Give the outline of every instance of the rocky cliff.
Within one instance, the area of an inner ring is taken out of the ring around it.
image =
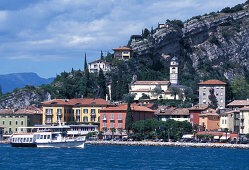
[[[222,77],[230,81],[234,79],[237,74],[244,75],[249,71],[249,16],[249,9],[248,4],[245,3],[239,11],[228,13],[230,12],[222,13],[224,12],[215,13],[211,13],[207,15],[195,17],[185,22],[181,28],[175,28],[171,22],[168,22],[165,28],[158,29],[150,36],[140,41],[134,41],[131,43],[131,47],[138,56],[151,56],[165,60],[169,60],[170,57],[174,56],[178,57],[183,67],[193,67],[186,72],[194,72],[198,74],[198,76],[203,77],[207,76],[209,77],[216,76],[212,78]]]
[[[34,104],[38,104],[43,101],[50,100],[51,98],[51,97],[50,93],[40,88],[27,88],[26,86],[26,88],[13,91],[13,92],[8,94],[1,97],[0,98],[0,109],[5,108],[20,108],[24,106],[28,106]]]

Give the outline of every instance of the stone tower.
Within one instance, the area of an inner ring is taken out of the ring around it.
[[[170,83],[173,84],[177,85],[179,84],[179,80],[178,75],[179,71],[178,66],[179,68],[179,64],[176,57],[173,57],[170,62]]]

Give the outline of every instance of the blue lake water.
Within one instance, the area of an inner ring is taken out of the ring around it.
[[[126,146],[94,146],[86,145],[84,149],[78,149],[34,148],[13,148],[9,145],[4,144],[0,144],[0,170],[7,169],[209,169],[249,169],[249,150],[235,149],[207,148],[192,148],[174,147]]]

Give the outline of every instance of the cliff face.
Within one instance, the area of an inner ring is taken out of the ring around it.
[[[5,96],[0,98],[0,109],[5,108],[20,108],[24,106],[28,106],[32,104],[38,104],[38,103],[43,101],[50,100],[51,99],[51,95],[49,93],[42,89],[38,88],[30,90],[31,89],[23,89],[15,91]]]
[[[132,49],[140,56],[145,56],[152,55],[160,58],[168,61],[170,56],[177,56],[182,64],[186,63],[190,63],[194,70],[200,77],[207,76],[212,76],[215,71],[217,76],[218,75],[225,77],[229,82],[238,74],[242,75],[246,74],[245,72],[249,71],[249,29],[249,10],[248,5],[245,5],[241,11],[233,13],[214,13],[204,16],[199,17],[196,19],[192,19],[184,23],[183,29],[175,29],[171,24],[166,28],[159,29],[148,38],[141,41],[131,43]]]

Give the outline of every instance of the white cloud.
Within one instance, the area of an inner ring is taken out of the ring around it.
[[[10,59],[27,59],[36,60],[59,59],[67,59],[71,57],[78,57],[82,55],[82,51],[86,51],[92,54],[91,59],[98,57],[100,50],[107,51],[119,46],[126,44],[131,34],[140,34],[142,28],[154,26],[159,22],[164,22],[168,19],[180,19],[184,20],[193,16],[217,10],[227,6],[231,6],[244,1],[240,0],[238,1],[218,0],[179,0],[175,1],[167,0],[160,0],[150,1],[142,0],[138,1],[128,0],[119,0],[121,1],[109,0],[102,1],[94,0],[57,0],[45,1],[29,4],[26,8],[15,10],[8,10],[0,11],[0,42],[1,46],[0,51],[0,58],[4,56]]]

